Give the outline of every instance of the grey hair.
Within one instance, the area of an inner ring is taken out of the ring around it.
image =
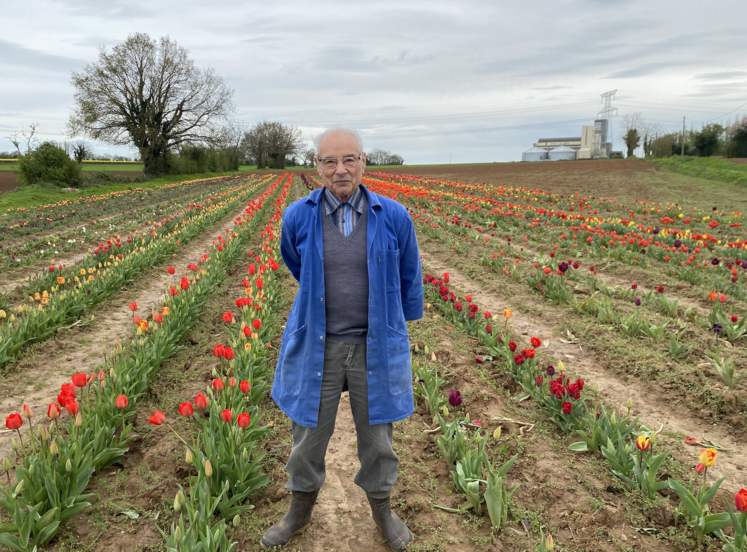
[[[319,155],[319,146],[322,139],[329,134],[336,132],[342,132],[354,137],[356,141],[358,149],[361,154],[364,150],[363,141],[359,133],[355,129],[337,126],[326,130],[313,139],[315,153]]]

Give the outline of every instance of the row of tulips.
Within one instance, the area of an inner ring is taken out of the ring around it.
[[[446,181],[429,181],[430,189],[391,182],[392,175],[370,178],[365,182],[379,193],[404,200],[413,205],[417,211],[413,218],[422,220],[426,225],[461,230],[465,236],[487,240],[498,232],[509,235],[507,246],[510,250],[511,238],[519,232],[526,232],[524,242],[531,241],[543,247],[555,241],[554,250],[576,257],[584,255],[613,259],[630,264],[643,265],[648,257],[667,263],[667,272],[681,279],[693,274],[702,279],[703,286],[719,289],[743,301],[747,290],[747,260],[744,255],[733,257],[734,242],[723,244],[709,233],[675,232],[659,228],[655,221],[649,221],[649,225],[639,224],[631,230],[632,222],[626,219],[603,220],[596,217],[560,217],[556,211],[538,210],[550,217],[547,221],[526,215],[526,209],[538,209],[530,204],[537,199],[520,195],[508,210],[480,208],[481,198],[462,193],[445,193],[438,190]],[[708,270],[692,271],[696,265]],[[540,225],[543,232],[537,232]]]
[[[154,206],[161,202],[179,200],[185,193],[190,194],[206,187],[220,189],[225,182],[238,179],[234,176],[185,181],[151,188],[137,188],[133,190],[123,190],[92,196],[69,199],[54,203],[27,208],[9,209],[1,215],[0,236],[2,240],[41,233],[57,227],[63,227],[86,222],[121,213],[123,204],[128,206],[127,211]]]
[[[15,483],[10,483],[10,473],[13,467],[9,458],[4,459],[4,468],[9,480],[9,489],[4,491],[0,503],[14,522],[0,526],[0,543],[14,550],[29,552],[52,538],[61,523],[90,506],[85,490],[92,473],[121,459],[128,449],[137,405],[164,360],[176,353],[180,347],[179,343],[197,322],[203,305],[225,277],[229,266],[239,258],[247,241],[251,238],[272,196],[276,194],[281,177],[248,206],[233,228],[218,238],[212,254],[201,256],[199,270],[182,279],[179,288],[173,287],[165,295],[161,313],[153,313],[150,320],[138,325],[137,335],[127,348],[118,343],[113,355],[105,359],[98,373],[76,375],[71,382],[62,386],[57,402],[49,406],[47,416],[55,422],[47,428],[37,424],[36,430],[27,431],[25,442],[13,445],[21,462],[15,468]],[[19,414],[12,414],[6,420],[6,427],[20,431]],[[58,424],[63,409],[69,413],[68,423]]]
[[[163,217],[171,218],[186,213],[190,205],[199,204],[213,200],[212,196],[216,195],[240,181],[242,177],[222,177],[206,182],[195,182],[169,189],[165,187],[155,188],[153,193],[131,198],[127,208],[123,209],[119,202],[113,202],[120,208],[109,216],[99,213],[97,207],[92,207],[85,213],[74,212],[78,219],[75,223],[61,215],[67,224],[56,233],[49,233],[40,231],[20,239],[0,242],[0,269],[8,267],[28,264],[36,260],[62,254],[69,250],[74,250],[98,238],[99,234],[122,233],[141,226],[150,226],[154,218]],[[114,206],[103,203],[97,205],[111,210]]]
[[[180,222],[180,228],[160,235],[150,235],[130,243],[114,240],[111,251],[106,244],[98,250],[85,265],[79,268],[80,274],[72,277],[58,276],[57,285],[46,291],[30,296],[27,304],[18,305],[11,313],[0,311],[0,367],[18,356],[23,348],[50,338],[58,329],[79,319],[85,312],[113,295],[137,276],[168,259],[175,252],[220,220],[247,198],[255,193],[264,181],[251,181],[237,190],[234,198],[227,199],[206,212],[201,212],[190,218]],[[130,252],[114,254],[121,249]]]
[[[188,488],[181,487],[174,502],[175,509],[179,516],[168,530],[161,530],[168,550],[187,552],[203,550],[232,551],[237,543],[229,540],[225,532],[229,521],[238,526],[242,514],[254,508],[247,500],[250,495],[268,483],[270,476],[260,473],[260,464],[264,455],[255,450],[257,441],[270,430],[272,422],[263,426],[258,406],[265,394],[271,374],[271,366],[267,355],[272,338],[278,330],[281,322],[277,314],[282,302],[277,276],[281,218],[292,180],[289,174],[278,198],[272,201],[273,214],[260,233],[263,243],[261,252],[250,251],[247,277],[243,280],[244,296],[234,301],[238,312],[226,311],[223,316],[228,335],[228,346],[221,343],[214,346],[213,353],[217,361],[211,384],[191,402],[183,402],[178,409],[179,415],[189,420],[189,436],[181,439],[185,447],[185,461],[196,472],[187,479]],[[155,412],[150,422],[160,426],[165,420],[164,413]]]
[[[503,332],[493,326],[498,317],[485,310],[481,317],[479,307],[468,294],[464,299],[466,304],[460,309],[455,306],[463,304],[455,291],[448,288],[448,273],[439,278],[427,274],[424,267],[425,296],[448,320],[461,327],[487,349],[492,358],[498,361],[501,369],[509,373],[524,390],[523,398],[532,398],[566,434],[580,436],[583,440],[571,445],[571,450],[598,452],[609,462],[613,474],[651,499],[660,491],[671,488],[680,498],[679,516],[684,517],[700,542],[705,535],[713,534],[725,542],[723,550],[730,552],[745,550],[745,535],[747,516],[747,490],[741,490],[735,497],[734,506],[741,514],[734,514],[731,503],[726,505],[728,512],[712,514],[709,505],[725,478],[720,479],[709,487],[706,480],[707,468],[715,464],[717,449],[703,449],[695,472],[703,476],[696,491],[692,480],[688,486],[676,480],[657,481],[658,472],[670,451],[655,452],[656,432],[639,423],[640,417],[630,418],[632,402],[628,402],[628,413],[608,413],[603,404],[590,406],[581,394],[586,384],[583,380],[569,380],[561,360],[556,368],[549,364],[545,369],[540,365],[537,349],[542,344],[538,337],[531,338],[531,348],[519,351],[518,344],[508,339],[507,325]],[[724,535],[723,529],[734,526],[734,539]],[[507,309],[503,315],[506,322],[513,314]]]

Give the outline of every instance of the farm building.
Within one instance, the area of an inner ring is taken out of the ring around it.
[[[548,152],[548,160],[554,161],[565,160],[575,160],[577,157],[577,150],[569,146],[560,146],[552,149]]]
[[[607,143],[607,120],[597,120],[594,125],[583,125],[580,137],[541,138],[533,144],[533,147],[522,154],[522,161],[535,161],[603,158],[610,157],[611,143]],[[542,150],[546,153],[543,157],[538,150]]]

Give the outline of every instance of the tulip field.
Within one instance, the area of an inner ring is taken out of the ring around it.
[[[570,183],[562,187],[551,163],[524,173],[488,168],[476,175],[421,169],[422,174],[368,171],[362,181],[370,190],[398,201],[412,214],[423,261],[425,318],[409,323],[416,414],[395,424],[395,448],[401,465],[391,504],[415,535],[412,551],[634,551],[747,550],[747,495],[741,438],[747,428],[747,234],[737,198],[731,207],[680,198],[669,183],[655,201],[644,193],[630,164],[565,164]],[[0,222],[0,406],[7,425],[0,432],[0,548],[12,550],[201,551],[259,550],[261,534],[288,509],[285,469],[291,445],[290,423],[269,396],[282,333],[297,287],[278,253],[284,208],[322,185],[318,175],[308,173],[227,176],[6,212]],[[388,550],[370,515],[364,492],[352,483],[358,465],[353,417],[345,393],[326,458],[327,476],[309,526],[291,540],[287,550]],[[572,175],[591,166],[608,171],[615,190],[630,182],[629,192],[602,197]]]

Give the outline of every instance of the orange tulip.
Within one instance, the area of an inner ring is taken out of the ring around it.
[[[700,463],[707,467],[711,467],[715,464],[717,456],[717,450],[713,448],[708,448],[700,450],[699,459]]]

